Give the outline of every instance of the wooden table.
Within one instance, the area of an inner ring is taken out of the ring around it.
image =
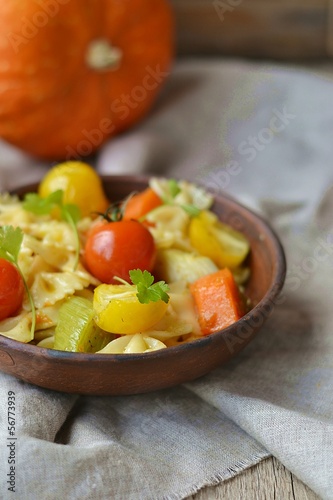
[[[268,458],[232,478],[218,486],[214,487],[205,488],[195,495],[188,497],[188,500],[274,500],[320,500],[320,497],[317,495],[291,473],[275,458]]]
[[[327,59],[333,55],[333,0],[209,0],[170,0],[175,15],[176,27],[176,46],[178,55],[201,55],[229,56],[259,58],[272,58],[287,61],[298,60],[317,61],[321,59]]]

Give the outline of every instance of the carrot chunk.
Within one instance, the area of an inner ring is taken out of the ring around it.
[[[225,328],[241,318],[243,311],[242,300],[237,285],[231,272],[227,267],[214,273],[202,277],[190,284],[190,290],[193,297],[198,315],[199,324],[203,335],[207,335]]]
[[[163,202],[159,196],[149,187],[143,191],[134,195],[130,198],[126,204],[125,210],[123,218],[125,219],[139,219],[155,208],[161,205]]]

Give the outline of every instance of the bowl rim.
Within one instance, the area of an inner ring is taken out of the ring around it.
[[[77,363],[97,361],[101,363],[108,363],[112,362],[121,363],[135,361],[139,363],[144,361],[168,357],[189,349],[200,348],[209,344],[216,338],[225,337],[236,328],[241,328],[266,305],[274,302],[279,295],[284,285],[287,268],[284,249],[278,235],[265,218],[243,204],[227,193],[214,193],[198,182],[195,184],[205,189],[213,196],[214,204],[221,202],[225,199],[236,208],[251,215],[252,219],[262,228],[264,234],[268,237],[275,255],[274,270],[270,286],[259,302],[237,321],[224,329],[185,343],[146,353],[121,354],[101,353],[82,353],[63,351],[41,347],[28,343],[24,343],[0,334],[0,351],[7,348],[11,351],[19,351],[24,354],[36,356],[36,351],[39,356],[50,358],[66,363]],[[147,184],[150,178],[166,178],[168,176],[123,174],[105,175],[100,174],[103,183],[114,181],[121,183],[128,183],[133,182]],[[35,182],[19,186],[11,190],[9,194],[18,194],[36,190],[39,182]]]

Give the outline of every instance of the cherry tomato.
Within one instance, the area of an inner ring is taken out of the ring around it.
[[[19,308],[22,304],[24,293],[24,284],[21,276],[16,267],[5,259],[0,258],[0,320],[6,319],[8,317],[13,315]]]
[[[45,198],[53,192],[60,189],[64,191],[64,203],[69,203],[77,205],[80,209],[82,216],[89,216],[97,212],[103,213],[107,208],[109,203],[104,192],[101,180],[96,171],[89,165],[85,163],[77,161],[70,161],[58,164],[51,168],[44,177],[39,186],[38,190],[41,197]]]
[[[115,275],[129,282],[129,271],[133,269],[138,269],[151,271],[155,263],[156,251],[154,240],[151,234],[147,228],[139,222],[135,220],[122,220],[97,225],[92,229],[88,235],[85,247],[85,262],[88,269],[91,273],[103,283],[109,284],[120,282],[114,280]]]

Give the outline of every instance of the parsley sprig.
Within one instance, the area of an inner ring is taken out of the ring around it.
[[[52,213],[55,208],[59,209],[61,218],[67,222],[72,228],[75,236],[76,244],[76,252],[74,268],[76,270],[79,260],[80,242],[77,227],[76,225],[81,216],[79,206],[72,204],[65,204],[63,201],[63,196],[64,194],[62,190],[56,190],[48,196],[44,198],[40,197],[38,193],[26,193],[23,203],[24,209],[37,215],[47,215]]]
[[[32,335],[34,334],[36,322],[36,312],[34,302],[26,281],[18,263],[18,259],[20,250],[22,245],[24,235],[22,229],[18,227],[14,228],[13,226],[9,225],[5,225],[0,228],[0,257],[5,259],[14,265],[17,269],[22,278],[24,285],[29,301],[31,309],[32,315],[31,331]]]
[[[150,302],[156,302],[160,300],[164,301],[165,303],[169,303],[169,296],[167,292],[169,291],[169,286],[163,281],[159,281],[154,284],[154,278],[151,273],[145,270],[136,269],[129,271],[130,278],[132,282],[137,288],[137,297],[140,303],[146,304]]]

